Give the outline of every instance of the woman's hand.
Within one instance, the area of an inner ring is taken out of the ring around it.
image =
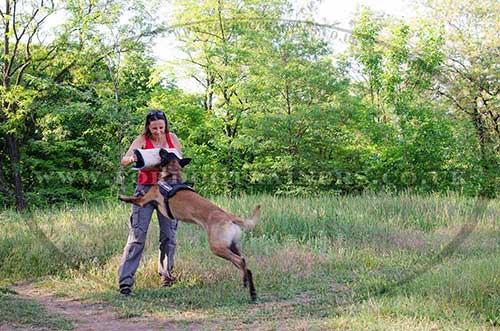
[[[137,161],[135,154],[130,156],[124,156],[122,159],[122,165],[126,166],[131,164]]]

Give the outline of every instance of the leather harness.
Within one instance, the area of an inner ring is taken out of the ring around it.
[[[160,191],[164,198],[166,206],[168,217],[171,219],[176,219],[173,215],[169,206],[169,199],[175,195],[178,191],[185,190],[189,190],[193,192],[196,191],[192,188],[193,184],[186,182],[182,182],[168,183],[164,181],[158,181],[157,183],[159,187]]]

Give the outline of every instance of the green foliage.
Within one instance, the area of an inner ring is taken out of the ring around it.
[[[444,61],[443,47],[444,41],[442,30],[424,22],[414,27],[401,22],[392,23],[365,8],[357,14],[354,27],[354,39],[351,50],[353,58],[361,64],[360,73],[366,76],[367,84],[360,85],[361,96],[365,95],[361,106],[373,110],[367,119],[370,123],[367,134],[372,140],[374,153],[368,164],[371,189],[402,190],[409,189],[421,192],[456,190],[464,191],[470,194],[478,194],[482,189],[482,182],[475,173],[480,170],[474,156],[476,141],[463,133],[468,131],[443,105],[428,101],[433,97],[429,90]]]
[[[118,105],[116,99],[115,88],[108,69],[102,59],[95,62],[82,63],[76,68],[69,68],[59,84],[36,84],[40,94],[33,100],[32,111],[33,115],[29,123],[33,128],[22,150],[24,156],[22,162],[25,184],[28,189],[27,196],[29,203],[35,205],[87,200],[109,199],[116,196],[119,179],[118,167],[121,147],[121,153],[137,135],[141,127],[145,108],[155,90],[160,88],[159,83],[151,83],[153,72],[152,66],[153,60],[139,44],[135,49],[123,56],[123,60],[120,68],[122,72],[115,83],[119,93]],[[134,174],[130,171],[125,174],[127,183],[132,184]]]
[[[442,32],[443,44],[442,50],[443,56],[443,64],[433,76],[433,82],[437,100],[440,106],[447,108],[449,113],[458,119],[468,122],[466,132],[469,141],[464,143],[474,146],[473,162],[467,166],[475,169],[476,174],[481,174],[472,179],[475,183],[475,190],[486,196],[496,196],[500,182],[500,137],[498,128],[500,122],[497,84],[499,77],[499,72],[494,67],[495,60],[499,55],[499,42],[493,31],[498,31],[499,23],[496,17],[500,12],[500,4],[496,1],[471,1],[467,0],[456,2],[446,0],[424,1],[424,11],[419,24],[439,27]]]
[[[119,158],[141,131],[148,106],[164,109],[168,115],[170,129],[179,136],[186,155],[194,160],[185,170],[185,177],[195,182],[198,190],[205,194],[236,194],[244,192],[271,192],[285,195],[312,194],[319,191],[349,193],[368,191],[462,192],[466,194],[496,196],[500,186],[497,102],[493,67],[497,46],[489,31],[495,31],[495,24],[479,5],[454,7],[444,0],[429,1],[428,6],[441,8],[440,15],[459,22],[461,17],[484,33],[485,38],[460,39],[460,35],[423,14],[412,22],[396,20],[362,7],[353,20],[353,39],[345,54],[333,55],[331,37],[313,25],[282,19],[292,17],[309,20],[314,16],[314,2],[298,11],[288,0],[209,1],[181,0],[174,2],[175,35],[188,60],[176,63],[165,70],[155,62],[147,39],[131,37],[150,35],[159,21],[142,1],[96,1],[90,5],[85,1],[76,0],[59,4],[67,11],[67,19],[51,31],[51,41],[27,45],[23,39],[11,65],[19,65],[30,53],[32,58],[21,73],[17,71],[0,88],[3,102],[0,117],[0,204],[7,205],[17,204],[24,193],[31,206],[64,202],[113,199],[119,190],[131,191],[136,172],[119,167]],[[198,81],[201,93],[186,93],[176,86],[176,72],[192,76]],[[499,6],[486,1],[495,13]],[[456,25],[461,31],[468,32],[470,27]]]

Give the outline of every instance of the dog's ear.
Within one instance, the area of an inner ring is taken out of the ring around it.
[[[159,153],[160,155],[161,163],[160,161],[160,166],[163,167],[167,165],[170,160],[169,161],[168,153],[169,155],[168,151],[162,148]]]
[[[180,160],[179,163],[182,168],[189,164],[190,163],[192,159],[190,158],[184,158]]]
[[[163,148],[161,148],[159,152],[161,159],[165,158],[168,154],[167,150],[166,150]]]

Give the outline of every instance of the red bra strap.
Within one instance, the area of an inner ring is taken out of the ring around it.
[[[172,140],[169,132],[167,132],[166,135],[167,142],[168,146],[168,148],[175,148],[175,147]]]
[[[174,145],[171,137],[169,132],[167,132],[166,135],[166,137],[168,148],[175,148],[175,145]],[[145,149],[151,149],[155,148],[152,142],[146,134],[145,138],[146,142],[145,147]]]
[[[145,137],[146,142],[145,146],[145,149],[153,149],[154,147],[153,143],[152,142],[146,134]]]

